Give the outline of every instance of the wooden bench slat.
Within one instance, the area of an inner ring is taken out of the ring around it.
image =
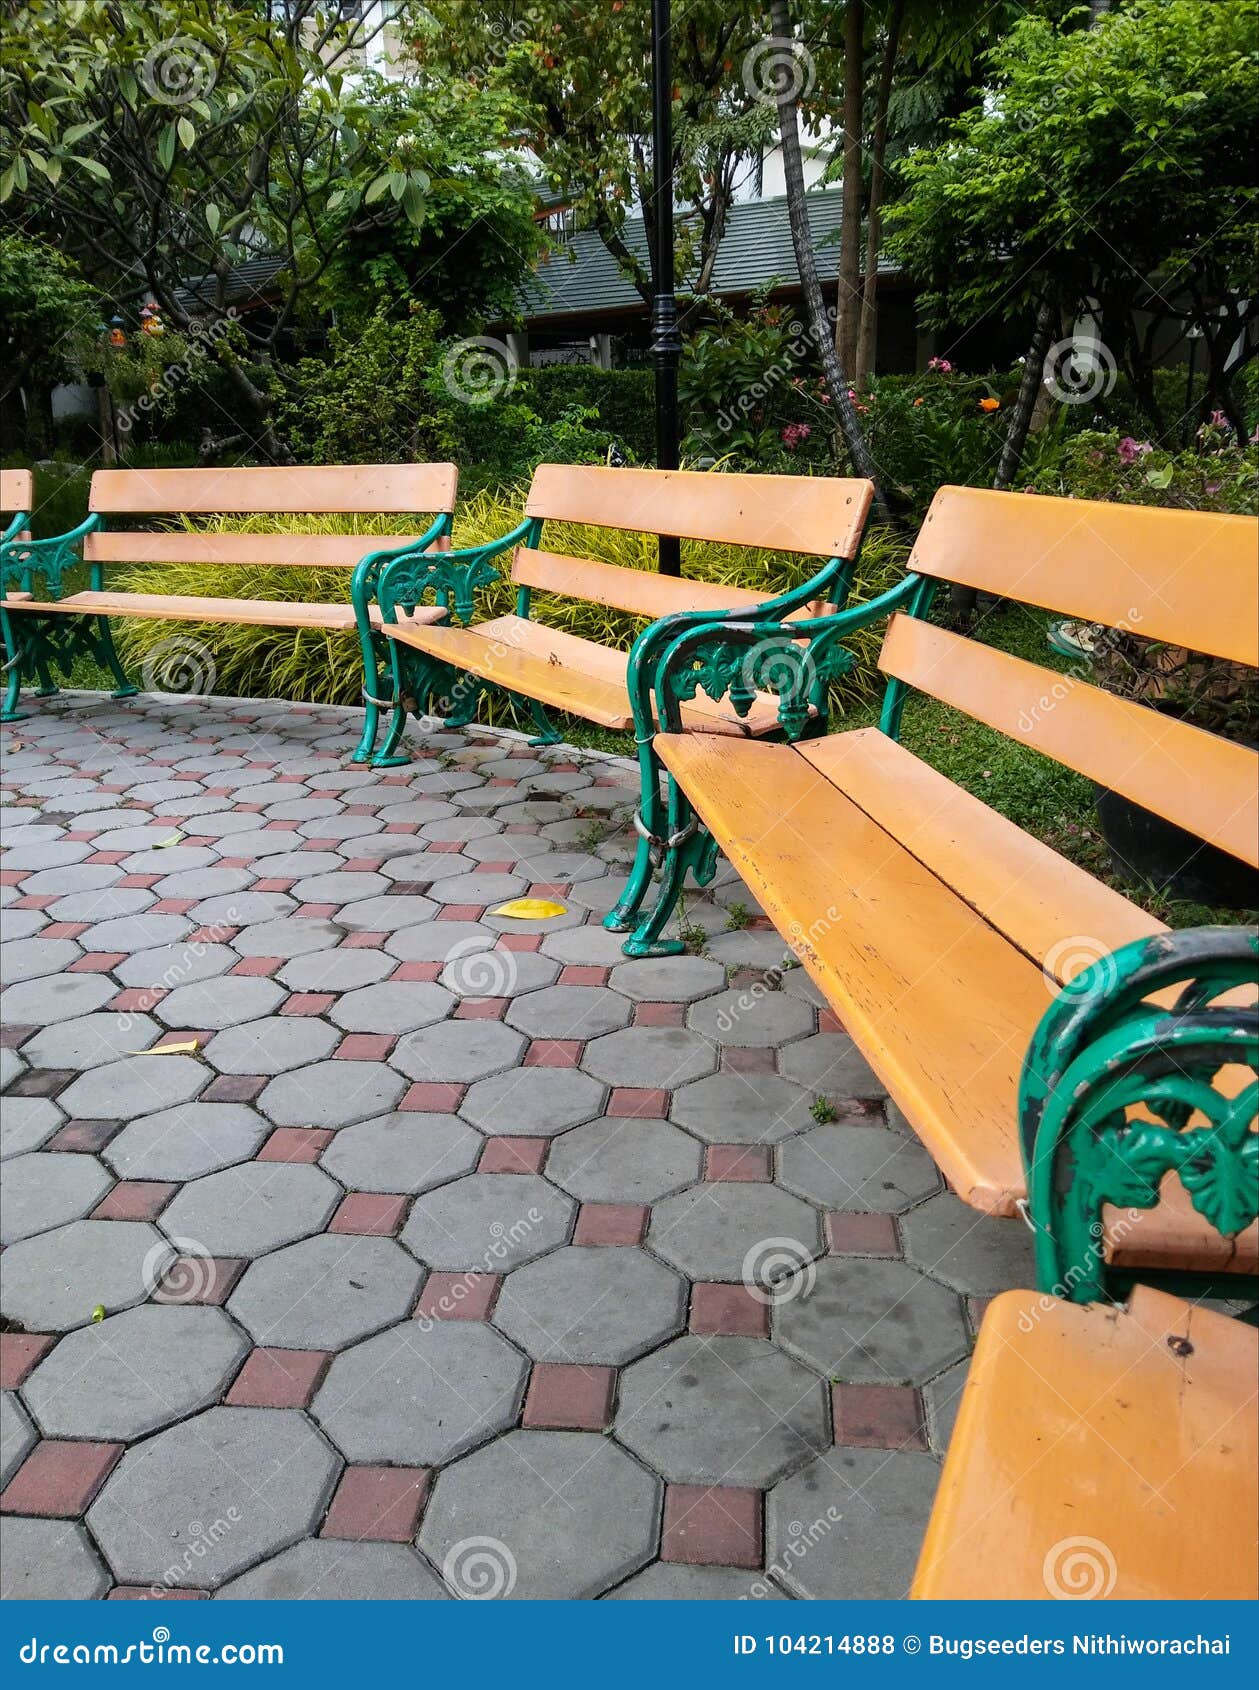
[[[1142,1286],[1135,1288],[1127,1308],[1073,1304],[1021,1290],[1001,1294],[985,1315],[911,1593],[916,1599],[1051,1599],[1059,1591],[1074,1595],[1063,1559],[1081,1538],[1105,1547],[1083,1552],[1096,1565],[1099,1593],[1115,1599],[1254,1599],[1256,1592],[1257,1419],[1255,1386],[1259,1332],[1234,1320]]]
[[[877,729],[864,729],[800,743],[799,754],[937,874],[1026,955],[1064,984],[1097,956],[1080,944],[1063,944],[1074,935],[1087,934],[1096,947],[1110,949],[1165,930],[1163,924],[1028,833]]]
[[[18,609],[59,614],[87,614],[133,617],[143,619],[236,623],[261,626],[318,628],[334,631],[354,630],[357,622],[351,604],[321,603],[151,594],[84,591],[56,601],[24,600],[13,605]],[[425,622],[440,620],[446,613],[437,607],[421,607],[415,614],[415,620]],[[373,625],[379,626],[380,612],[375,605],[370,608]]]
[[[451,463],[209,469],[99,470],[92,477],[89,510],[102,513],[278,513],[447,512],[453,510],[457,481],[457,467]]]
[[[871,502],[872,483],[857,479],[608,468],[596,466],[540,465],[535,472],[525,508],[525,515],[602,526],[828,557],[854,557]]]
[[[1111,789],[1250,864],[1259,866],[1259,758],[1254,751],[1161,713],[899,612],[891,619],[879,661],[881,669]]]
[[[34,478],[31,469],[0,469],[0,511],[11,517],[19,512],[31,512],[34,501]]]
[[[922,573],[1219,657],[1259,666],[1259,579],[1254,520],[1245,516],[1183,511],[948,486],[938,492],[916,540],[908,567]]]
[[[370,551],[418,544],[420,536],[212,533],[177,531],[95,532],[84,537],[84,558],[89,561],[142,565],[163,563],[271,567],[354,567]]]
[[[603,726],[632,729],[633,719],[627,691],[628,654],[528,619],[507,615],[464,629],[442,627],[406,635],[403,642],[557,709],[570,711]],[[702,696],[683,706],[683,722],[691,730],[735,736],[767,733],[776,725],[776,700],[764,694],[744,719],[738,719],[725,703],[716,703]]]
[[[513,557],[512,580],[519,585],[613,607],[641,617],[653,619],[688,610],[709,610],[716,613],[762,604],[771,594],[687,579],[662,576],[653,571],[638,570],[520,546]]]

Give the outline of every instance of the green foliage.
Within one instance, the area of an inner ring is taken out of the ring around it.
[[[12,231],[0,237],[0,363],[5,397],[33,378],[46,386],[68,378],[101,328],[99,306],[94,291],[83,281],[75,264],[52,244]]]
[[[874,377],[858,404],[867,430],[871,451],[888,495],[901,505],[914,525],[921,521],[937,489],[944,484],[991,486],[1006,428],[1006,407],[1013,402],[1019,375],[966,376],[946,370],[929,370],[918,375]]]
[[[444,408],[446,451],[460,466],[463,490],[504,489],[529,477],[538,462],[603,463],[614,444],[632,461],[653,458],[654,450],[650,373],[636,370],[602,371],[586,367],[559,366],[518,370],[509,390],[483,404],[447,403]]]
[[[1085,431],[1066,437],[1052,454],[1046,453],[1027,480],[1028,491],[1064,496],[1254,515],[1259,514],[1259,446],[1237,447],[1227,429],[1207,424],[1192,449],[1173,451],[1117,432]]]
[[[688,458],[728,458],[734,466],[804,473],[827,464],[832,423],[824,385],[801,318],[789,307],[756,302],[745,317],[723,310],[686,340],[679,375],[679,397],[688,430],[683,448]]]

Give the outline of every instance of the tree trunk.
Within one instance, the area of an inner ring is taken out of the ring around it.
[[[861,216],[863,195],[862,150],[864,80],[863,76],[864,0],[847,0],[844,21],[843,123],[844,127],[841,231],[835,339],[842,367],[852,376],[857,370],[857,345],[862,296],[861,285]]]
[[[891,514],[879,488],[876,470],[848,391],[848,383],[828,324],[825,303],[818,277],[808,222],[798,128],[798,97],[794,92],[791,46],[794,36],[786,0],[771,0],[772,31],[779,44],[774,74],[783,153],[785,185],[792,235],[810,335],[820,355],[836,421],[856,473],[875,483],[874,508],[879,521],[891,522]]]
[[[860,392],[874,371],[877,337],[877,277],[881,230],[881,209],[885,185],[884,157],[886,148],[888,112],[900,36],[904,18],[905,0],[892,0],[887,23],[871,140],[871,176],[867,207],[867,231],[860,316],[854,369],[854,386]]]

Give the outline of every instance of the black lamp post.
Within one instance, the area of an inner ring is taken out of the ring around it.
[[[671,35],[670,0],[652,0],[653,138],[655,284],[652,315],[652,351],[655,369],[656,460],[659,469],[678,468],[678,367],[681,345],[675,294],[675,258],[673,216],[674,182],[673,176]],[[677,537],[659,536],[659,573],[677,576],[680,572],[680,549]]]

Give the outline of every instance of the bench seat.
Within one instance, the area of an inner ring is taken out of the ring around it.
[[[387,637],[511,691],[614,730],[632,731],[633,715],[627,686],[628,654],[529,619],[508,614],[467,628],[384,624],[380,631]],[[714,704],[702,696],[683,706],[683,719],[689,730],[749,738],[777,730],[777,701],[771,694],[760,694],[746,717],[740,718],[727,703]]]
[[[351,603],[327,603],[145,593],[84,590],[57,600],[38,600],[25,595],[9,594],[5,602],[15,609],[54,614],[120,615],[145,619],[245,624],[275,627],[316,628],[331,631],[355,631],[357,624],[355,609]],[[437,622],[446,616],[443,608],[430,606],[418,608],[411,619],[417,622]],[[381,619],[378,606],[368,606],[370,623],[379,629]]]
[[[656,735],[655,750],[721,848],[823,992],[958,1195],[979,1210],[1008,1216],[1027,1195],[1018,1127],[1019,1077],[1028,1044],[1056,989],[1105,951],[1165,930],[1161,923],[1023,831],[877,729],[864,729],[786,746],[673,733]],[[1118,1265],[1173,1259],[1220,1271],[1253,1274],[1259,1266],[1259,1226],[1225,1240],[1186,1202],[1169,1192],[1169,1200],[1127,1222],[1110,1258]],[[1062,934],[1088,935],[1088,941],[1062,945]]]
[[[911,1593],[917,1599],[1049,1599],[1063,1595],[1155,1600],[1255,1599],[1256,1594],[1257,1424],[1255,1382],[1259,1364],[1259,1331],[1146,1286],[1136,1286],[1126,1307],[1072,1304],[1028,1291],[1007,1291],[992,1302],[984,1318]]]

